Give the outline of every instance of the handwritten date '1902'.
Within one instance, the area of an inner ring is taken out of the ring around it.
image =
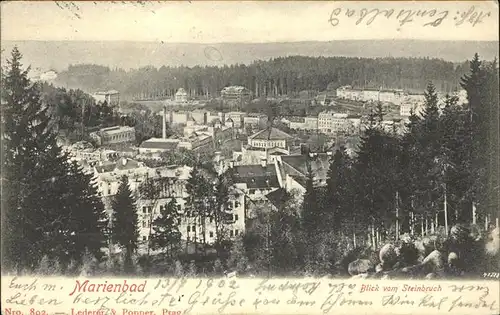
[[[491,16],[491,12],[480,10],[475,6],[471,6],[467,11],[461,11],[451,12],[447,10],[440,10],[436,9],[426,10],[396,9],[380,9],[376,8],[372,9],[364,8],[359,10],[346,8],[335,8],[330,14],[329,23],[334,27],[340,24],[340,18],[351,19],[355,19],[355,25],[359,25],[364,22],[367,26],[372,24],[375,20],[384,18],[388,20],[392,19],[397,21],[400,28],[409,23],[421,23],[422,26],[428,26],[437,27],[443,23],[446,19],[453,17],[453,22],[455,26],[467,24],[474,26],[483,22],[484,19]]]

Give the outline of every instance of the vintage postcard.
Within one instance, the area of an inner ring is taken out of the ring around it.
[[[500,314],[499,52],[499,9],[496,1],[5,1],[1,2],[1,315],[355,314]]]

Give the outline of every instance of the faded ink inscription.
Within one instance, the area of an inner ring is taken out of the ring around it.
[[[428,9],[423,10],[397,9],[364,8],[360,10],[339,7],[332,10],[328,21],[334,27],[347,20],[351,20],[355,21],[355,25],[364,25],[368,26],[379,20],[394,20],[398,22],[399,26],[398,30],[405,25],[411,23],[427,27],[437,27],[447,20],[452,19],[454,25],[458,27],[464,25],[472,25],[473,27],[484,22],[487,18],[491,17],[491,12],[482,10],[475,6],[471,6],[467,11],[459,11],[453,12],[448,10]]]

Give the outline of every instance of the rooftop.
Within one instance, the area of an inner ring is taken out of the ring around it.
[[[111,90],[107,91],[100,91],[95,93],[95,95],[112,95],[119,94],[119,92],[115,90]]]
[[[266,115],[258,113],[249,113],[245,116],[250,117],[260,117],[258,118],[262,117],[266,117]]]
[[[112,126],[114,127],[109,127],[98,130],[102,133],[102,132],[109,133],[117,133],[127,131],[133,131],[135,130],[134,127],[122,126]]]
[[[267,194],[266,197],[271,203],[272,204],[277,208],[281,207],[283,204],[283,202],[288,196],[287,192],[284,189],[280,188]]]
[[[170,150],[174,150],[177,148],[179,141],[178,139],[171,139],[155,138],[151,138],[141,143],[140,148],[149,149],[159,149]]]
[[[234,175],[234,183],[246,183],[248,188],[268,188],[279,187],[279,183],[274,165],[267,165],[264,167],[260,165],[242,165],[233,167]]]
[[[144,166],[140,162],[130,159],[123,158],[116,162],[111,162],[103,163],[102,165],[98,165],[95,167],[97,172],[100,173],[104,173],[111,172],[115,170],[127,170],[134,169]]]
[[[291,122],[296,122],[301,123],[305,122],[305,117],[295,116],[290,116],[292,117],[287,117],[286,119]]]
[[[328,170],[330,165],[330,156],[325,153],[319,153],[311,157],[307,155],[296,155],[282,156],[281,159],[282,163],[287,165],[287,167],[282,169],[287,173],[289,173],[289,167],[293,169],[294,173],[298,176],[308,176],[308,170],[307,163],[310,162],[311,170],[315,177],[322,179],[326,179]]]
[[[263,140],[287,140],[292,139],[294,138],[290,135],[274,127],[269,127],[265,129],[260,131],[249,137],[250,139]]]
[[[113,171],[115,169],[116,163],[110,162],[106,162],[108,163],[103,163],[102,165],[98,165],[95,167],[97,172],[100,173],[104,173]]]
[[[229,87],[224,87],[222,90],[222,92],[239,92],[248,91],[248,89],[242,86],[227,86]]]

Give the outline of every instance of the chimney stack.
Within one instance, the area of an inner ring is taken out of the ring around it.
[[[163,110],[162,116],[163,116],[162,125],[163,129],[162,127],[162,138],[165,139],[167,138],[166,133],[166,105],[164,105]]]

